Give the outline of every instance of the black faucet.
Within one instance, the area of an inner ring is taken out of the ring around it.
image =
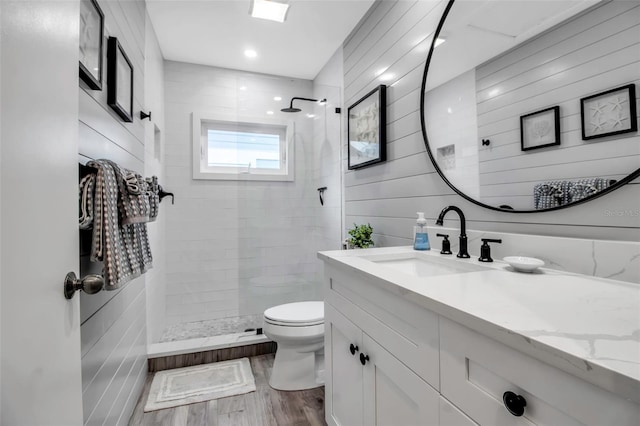
[[[452,210],[456,212],[459,216],[461,225],[461,232],[459,238],[459,251],[457,255],[458,258],[470,258],[467,249],[466,221],[465,217],[461,209],[456,206],[448,206],[441,211],[436,221],[436,225],[442,226],[444,217],[448,212]]]

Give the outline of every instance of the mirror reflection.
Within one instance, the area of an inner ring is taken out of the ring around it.
[[[453,2],[436,41],[426,75],[423,111],[427,148],[439,172],[459,193],[490,208],[521,211],[535,211],[566,206],[599,195],[605,190],[619,187],[640,174],[640,137],[637,130],[638,116],[636,89],[640,79],[640,3],[624,1],[529,1],[458,1]]]

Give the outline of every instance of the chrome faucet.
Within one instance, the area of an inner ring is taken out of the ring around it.
[[[436,225],[442,226],[444,217],[448,212],[452,210],[456,212],[459,216],[461,225],[461,232],[459,238],[459,251],[457,255],[458,258],[469,258],[470,256],[467,250],[466,220],[461,209],[456,206],[448,206],[441,211],[436,221]]]

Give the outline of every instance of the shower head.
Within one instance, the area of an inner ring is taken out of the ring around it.
[[[293,105],[293,101],[296,100],[301,100],[313,102],[318,102],[318,100],[317,99],[298,97],[293,97],[290,103],[290,107],[281,109],[282,112],[290,113],[294,113],[299,112],[302,110],[299,108],[294,108]],[[326,98],[319,101],[322,102],[326,102]]]
[[[282,112],[290,113],[294,113],[299,112],[302,110],[299,108],[293,108],[291,105],[290,107],[281,109]]]

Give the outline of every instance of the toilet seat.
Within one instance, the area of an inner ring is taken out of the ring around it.
[[[265,322],[273,325],[289,327],[305,327],[319,325],[324,323],[324,303],[317,301],[311,301],[307,302],[298,302],[280,305],[267,309],[264,313],[264,318]]]

